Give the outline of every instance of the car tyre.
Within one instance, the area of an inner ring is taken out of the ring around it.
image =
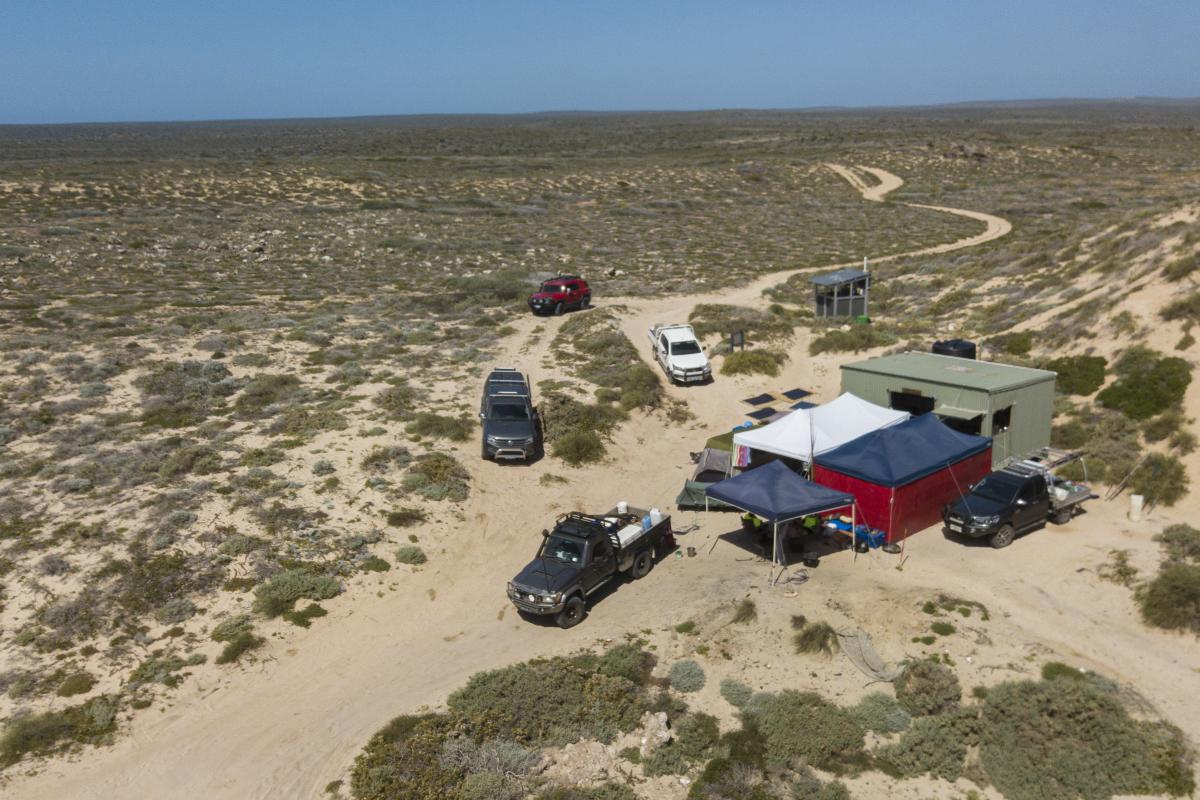
[[[582,598],[577,595],[568,599],[564,607],[556,616],[555,620],[558,626],[563,629],[568,629],[580,623],[586,615],[586,609],[585,604]]]
[[[1006,524],[990,537],[989,542],[992,547],[996,549],[1001,549],[1011,544],[1015,537],[1015,532],[1012,525]]]
[[[587,309],[591,303],[591,299],[590,295],[586,295],[582,298],[580,308],[583,309]]]
[[[481,456],[484,461],[491,460],[489,454],[486,442],[482,442],[481,445]]]
[[[1068,523],[1072,518],[1072,508],[1064,508],[1055,511],[1050,518],[1052,522],[1057,525],[1063,525]]]
[[[561,301],[554,306],[553,313],[556,316],[561,316],[564,311],[564,305]]]
[[[633,579],[640,579],[644,577],[651,571],[653,564],[652,552],[648,549],[644,549],[635,555],[631,570],[631,575]]]

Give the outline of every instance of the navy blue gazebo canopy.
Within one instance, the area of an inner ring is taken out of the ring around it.
[[[707,496],[752,513],[770,523],[775,524],[802,517],[852,506],[855,500],[852,495],[815,484],[799,475],[779,461],[772,461],[763,466],[713,484],[706,489]]]

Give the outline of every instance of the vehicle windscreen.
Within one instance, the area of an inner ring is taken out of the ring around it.
[[[497,404],[492,407],[491,419],[504,420],[528,420],[529,416],[527,408],[524,405],[504,403],[506,404]]]
[[[1020,483],[1008,477],[997,475],[986,476],[972,491],[973,494],[982,498],[1003,504],[1007,504],[1012,502],[1020,488]]]
[[[699,354],[702,352],[699,343],[694,341],[688,341],[676,342],[671,345],[671,353],[674,355],[688,355]]]
[[[583,553],[583,544],[577,540],[555,533],[547,538],[543,551],[543,556],[552,558],[566,563],[577,564],[581,562]]]
[[[547,283],[549,282],[541,284],[539,291],[545,293],[555,293],[564,291],[564,287],[563,284],[557,283]]]

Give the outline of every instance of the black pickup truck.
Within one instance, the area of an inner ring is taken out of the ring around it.
[[[532,402],[529,384],[525,376],[516,369],[493,369],[486,379],[480,409],[482,428],[481,455],[484,460],[530,460],[536,458],[541,444],[538,412]]]
[[[540,616],[552,615],[561,628],[570,628],[582,621],[586,614],[588,596],[609,582],[620,573],[628,573],[631,578],[640,579],[650,572],[658,555],[673,549],[675,545],[670,516],[664,516],[655,524],[650,524],[650,512],[628,507],[623,514],[615,509],[601,516],[572,512],[559,516],[552,531],[543,530],[543,539],[536,555],[507,585],[508,597],[521,613]]]
[[[943,509],[944,530],[947,534],[986,539],[995,548],[1007,547],[1020,534],[1044,526],[1048,519],[1056,524],[1066,524],[1078,510],[1084,501],[1094,496],[1088,486],[1070,481],[1053,474],[1051,469],[1082,458],[1083,453],[1068,453],[1047,448],[987,476],[971,487],[969,492]]]

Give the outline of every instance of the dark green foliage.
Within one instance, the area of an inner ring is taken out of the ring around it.
[[[624,411],[640,408],[657,408],[662,403],[662,384],[657,373],[648,366],[621,330],[617,319],[611,311],[598,311],[574,316],[562,325],[554,346],[555,352],[571,360],[573,372],[583,379],[614,392],[619,406]]]
[[[818,622],[807,624],[793,635],[794,647],[797,653],[832,655],[837,641],[836,631],[828,623]]]
[[[1143,420],[1172,408],[1181,402],[1191,379],[1191,369],[1187,362],[1177,357],[1165,357],[1153,350],[1140,346],[1134,346],[1125,351],[1114,366],[1119,379],[1101,391],[1097,396],[1097,401],[1105,407],[1118,410],[1135,420]]]
[[[387,417],[394,420],[403,421],[410,419],[415,411],[415,404],[417,400],[416,392],[406,384],[400,384],[383,390],[375,396],[374,401]]]
[[[240,534],[233,534],[219,545],[218,550],[223,554],[233,556],[245,555],[258,550],[266,548],[268,544],[264,539],[255,536]]]
[[[255,593],[255,609],[269,617],[278,616],[291,609],[297,600],[303,598],[314,600],[328,599],[340,593],[341,588],[336,579],[328,575],[318,574],[302,569],[292,569],[273,576],[268,583],[260,586]]]
[[[449,500],[453,502],[463,502],[468,496],[470,475],[458,460],[451,455],[444,453],[431,453],[419,457],[409,468],[403,481],[404,489],[432,500]]]
[[[786,690],[778,694],[756,695],[745,710],[753,719],[765,742],[765,757],[768,765],[785,766],[800,757],[819,769],[837,769],[862,757],[864,730],[851,714],[815,693]]]
[[[1044,369],[1056,372],[1058,376],[1055,387],[1057,392],[1068,395],[1088,396],[1096,392],[1103,383],[1106,375],[1107,360],[1099,356],[1077,355],[1062,357],[1045,362],[1040,366]]]
[[[420,412],[405,428],[406,432],[419,436],[424,436],[447,439],[451,441],[466,441],[474,431],[475,423],[470,417],[464,416],[453,417],[429,412]]]
[[[1172,506],[1188,494],[1190,480],[1186,467],[1177,456],[1151,452],[1133,475],[1128,485],[1131,492],[1142,495],[1148,504],[1157,505]]]
[[[1157,575],[1137,592],[1137,599],[1143,619],[1147,624],[1166,629],[1190,631],[1200,635],[1200,564],[1190,563],[1167,563]]]
[[[67,697],[86,693],[94,687],[97,681],[94,676],[86,672],[81,672],[70,675],[59,686],[57,690],[58,696]]]
[[[874,692],[865,696],[859,703],[847,710],[865,730],[886,733],[900,732],[908,728],[911,722],[911,717],[894,697],[878,692]]]
[[[1193,790],[1190,758],[1179,732],[1160,723],[1139,723],[1131,719],[1114,694],[1100,690],[1081,680],[1005,683],[991,688],[984,703],[980,737],[982,765],[996,788],[1011,800],[1058,800],[1062,798],[1108,798],[1115,794],[1186,794]]]
[[[291,437],[297,441],[307,440],[324,431],[345,430],[348,425],[346,418],[333,405],[314,408],[295,406],[286,407],[266,428],[269,433]]]
[[[652,673],[657,660],[654,654],[632,643],[613,646],[598,658],[595,665],[596,671],[607,676],[623,678],[639,686],[650,685]]]
[[[1052,445],[1071,449],[1086,448],[1087,454],[1086,463],[1089,480],[1113,483],[1121,481],[1133,466],[1141,449],[1141,445],[1136,424],[1122,413],[1102,409],[1088,412],[1082,416],[1055,427],[1052,432]],[[1077,461],[1059,471],[1064,477],[1083,480],[1083,467]]]
[[[295,395],[300,387],[300,380],[293,374],[260,374],[251,379],[237,398],[234,405],[237,412],[241,417],[254,418],[261,417],[266,409]]]
[[[738,681],[728,678],[724,678],[721,682],[719,687],[721,696],[728,702],[736,708],[741,709],[748,703],[754,691],[748,686]]]
[[[313,620],[327,615],[328,612],[323,607],[316,603],[310,603],[307,607],[298,611],[291,611],[285,612],[282,616],[285,620],[300,627],[307,628],[311,626]]]
[[[786,354],[780,352],[768,350],[746,350],[728,353],[724,356],[720,371],[722,375],[761,374],[771,376],[778,376],[781,364],[787,359]]]
[[[163,362],[156,364],[151,370],[134,380],[133,385],[141,390],[143,395],[143,424],[150,426],[174,428],[199,424],[209,416],[219,398],[224,397],[236,390],[236,385],[227,381],[231,373],[217,361],[186,361],[181,363]]]
[[[950,622],[939,621],[931,624],[930,628],[933,633],[939,636],[948,636],[954,633],[956,629]]]
[[[646,775],[681,774],[694,764],[711,758],[716,752],[720,735],[718,720],[713,716],[701,713],[688,713],[673,723],[673,741],[656,749],[650,758],[644,762],[643,767]]]
[[[961,697],[961,687],[955,673],[947,667],[930,661],[922,661],[909,662],[895,682],[896,697],[901,706],[913,716],[922,716],[942,713],[957,707]]]
[[[409,527],[425,521],[427,516],[423,510],[414,508],[405,507],[384,512],[385,520],[389,526],[398,527]]]
[[[1200,255],[1193,253],[1184,256],[1164,266],[1162,275],[1169,281],[1176,282],[1181,280],[1187,277],[1200,268]]]
[[[530,662],[474,675],[466,686],[452,693],[447,703],[451,712],[465,721],[470,728],[486,738],[500,736],[531,747],[557,746],[587,738],[609,741],[619,732],[633,730],[647,705],[642,689],[626,678],[597,673],[586,667],[595,657],[580,662],[561,657],[548,660]]]
[[[1161,310],[1160,315],[1165,320],[1180,320],[1190,323],[1200,323],[1200,291],[1193,291],[1192,293],[1169,304]],[[1192,255],[1192,267],[1195,268],[1195,264],[1200,258]]]
[[[1032,350],[1034,339],[1033,333],[1029,331],[1023,331],[1004,334],[987,341],[990,347],[999,349],[1006,354],[1016,356],[1026,356]]]
[[[744,624],[757,620],[757,607],[755,601],[751,598],[743,598],[735,607],[733,616],[731,621],[736,624]]]
[[[669,678],[672,688],[680,692],[688,693],[697,691],[703,687],[706,680],[703,668],[695,660],[686,659],[674,663],[669,672]]]
[[[1043,667],[1041,673],[1043,680],[1054,680],[1058,679],[1075,680],[1086,680],[1085,674],[1079,670],[1075,668],[1060,662],[1047,662]]]
[[[263,638],[255,635],[247,630],[237,634],[230,639],[215,660],[215,663],[221,665],[235,662],[245,653],[262,646],[266,642]]]
[[[201,475],[208,475],[220,470],[222,463],[221,455],[214,449],[205,445],[186,445],[173,450],[163,461],[158,471],[159,478],[167,482],[188,474]]]
[[[1168,563],[1191,562],[1200,562],[1200,530],[1183,523],[1168,526],[1154,538],[1161,544],[1164,551],[1165,558]]]
[[[554,440],[552,444],[552,454],[571,466],[579,466],[600,461],[606,452],[604,442],[596,432],[588,430],[576,430],[567,432]]]
[[[967,752],[967,743],[949,722],[950,715],[917,718],[896,744],[887,746],[876,752],[877,763],[884,772],[895,777],[912,778],[928,773],[934,777],[952,781],[957,780],[961,776]]]
[[[190,557],[178,552],[160,553],[151,557],[143,551],[135,550],[130,562],[115,562],[112,569],[121,574],[116,587],[117,601],[127,609],[135,613],[149,613],[165,606],[168,601],[209,589],[219,582],[223,573],[221,569],[201,556]]]
[[[362,470],[373,472],[385,472],[394,467],[407,467],[412,463],[413,457],[407,449],[401,446],[387,446],[383,447],[374,447],[361,461]]]
[[[368,572],[385,572],[391,570],[391,564],[384,559],[377,556],[371,556],[359,563],[359,571]]]
[[[26,754],[49,755],[74,743],[99,744],[107,741],[116,727],[117,700],[101,695],[82,704],[55,711],[21,717],[11,720],[0,737],[0,767],[6,767],[16,763]]]
[[[1172,409],[1146,421],[1141,426],[1142,432],[1147,442],[1158,442],[1167,439],[1187,426],[1187,417],[1178,409]]]
[[[423,550],[419,547],[414,545],[402,545],[395,551],[394,555],[397,563],[401,563],[411,565],[418,565],[426,563],[427,557]]]
[[[282,461],[287,455],[280,449],[273,447],[268,447],[264,448],[253,448],[246,451],[242,454],[239,460],[240,465],[250,467],[266,467]]]
[[[633,789],[623,784],[608,783],[592,787],[569,787],[561,786],[546,790],[535,796],[534,800],[638,800],[637,796]]]
[[[395,720],[374,736],[356,759],[351,774],[351,793],[356,800],[443,800],[452,797],[462,778],[458,771],[442,768],[441,761],[443,743],[455,725],[448,715],[428,715],[421,717],[402,717]]]
[[[847,331],[836,329],[830,330],[810,342],[809,355],[817,355],[827,352],[857,352],[868,349],[895,344],[896,336],[889,331],[873,324],[855,324]]]
[[[753,342],[789,336],[802,319],[777,305],[766,311],[753,308],[720,304],[697,304],[688,318],[697,336],[703,338],[716,333],[727,339],[735,331],[745,332],[747,341]]]

